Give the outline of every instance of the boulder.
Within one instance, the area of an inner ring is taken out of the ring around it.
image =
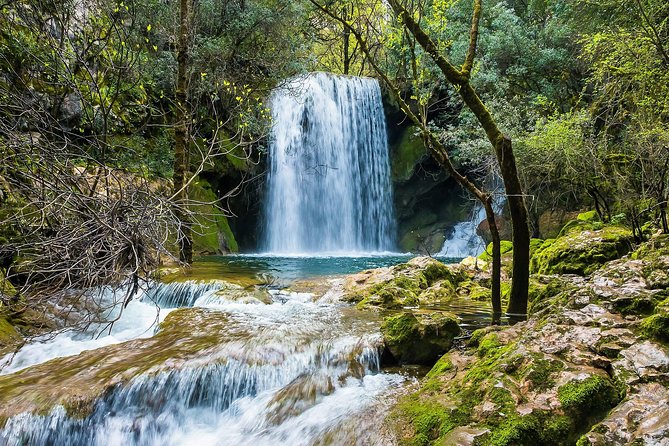
[[[417,257],[404,264],[397,265],[392,267],[364,271],[347,277],[343,287],[343,300],[350,302],[357,303],[359,308],[399,309],[409,307],[434,304],[448,300],[456,295],[456,290],[459,283],[471,278],[465,267],[458,265],[446,265],[431,257]]]
[[[452,347],[453,339],[461,332],[455,315],[440,312],[422,313],[417,314],[406,312],[385,318],[381,328],[384,338],[385,345],[395,359],[400,363],[423,364],[432,364],[442,355]]]
[[[626,228],[618,226],[603,226],[599,228],[586,222],[575,220],[565,226],[557,239],[546,239],[534,254],[531,261],[531,272],[542,274],[568,274],[589,275],[607,262],[622,257],[632,249],[633,243],[632,233]]]

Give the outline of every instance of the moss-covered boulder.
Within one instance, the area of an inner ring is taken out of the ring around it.
[[[547,239],[535,251],[531,261],[531,272],[542,274],[568,274],[589,275],[607,262],[621,257],[628,253],[633,247],[633,240],[632,233],[626,228],[618,226],[604,226],[597,230],[590,222],[575,220],[565,226],[557,239]]]
[[[364,271],[358,274],[348,276],[344,285],[343,300],[350,302],[357,303],[359,308],[399,309],[433,304],[446,301],[457,295],[456,290],[460,282],[471,279],[466,267],[459,265],[446,265],[431,257],[417,257],[404,264],[397,265],[393,267]]]
[[[455,315],[441,312],[421,313],[416,314],[407,312],[385,318],[381,328],[384,338],[385,345],[395,359],[400,363],[427,364],[431,365],[443,354],[451,348],[454,338],[461,332]]]

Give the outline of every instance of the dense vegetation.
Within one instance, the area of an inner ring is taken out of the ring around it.
[[[638,243],[657,229],[669,232],[666,213],[669,185],[669,6],[663,0],[615,0],[566,2],[553,0],[420,1],[383,3],[372,0],[302,1],[272,0],[205,0],[181,3],[152,0],[25,0],[3,4],[0,19],[0,238],[4,273],[21,296],[146,278],[162,257],[175,257],[182,236],[192,237],[201,253],[237,249],[226,216],[226,198],[237,193],[240,184],[261,174],[270,119],[266,104],[271,89],[295,74],[318,70],[379,77],[388,93],[388,102],[414,118],[430,151],[443,166],[456,166],[470,184],[469,191],[484,201],[502,192],[489,187],[500,183],[489,178],[501,175],[510,193],[509,207],[517,239],[525,226],[538,235],[541,219],[556,219],[572,210],[595,209],[601,220],[630,226]],[[512,189],[503,168],[511,142],[522,187]],[[516,280],[527,275],[528,255],[517,258]],[[493,118],[494,130],[510,144],[498,146],[484,116]],[[527,284],[512,288],[512,302],[527,295]],[[514,257],[528,250],[529,237],[514,249]],[[452,63],[460,77],[450,78],[443,61]],[[223,234],[223,241],[206,233],[212,225]],[[188,135],[185,153],[178,148],[180,134]],[[183,73],[186,82],[180,90],[177,74]],[[526,207],[530,217],[514,215]],[[483,108],[472,107],[474,95]],[[435,47],[425,47],[424,34]]]

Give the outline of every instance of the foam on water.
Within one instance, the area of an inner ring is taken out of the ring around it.
[[[148,308],[153,309],[151,320],[155,321],[156,302],[166,305],[182,304],[205,307],[224,314],[227,319],[222,343],[218,349],[178,367],[135,377],[127,384],[116,387],[96,402],[91,414],[83,419],[69,418],[61,406],[46,415],[24,414],[9,419],[0,433],[0,444],[15,445],[264,445],[313,445],[326,438],[333,439],[331,444],[367,444],[364,439],[378,434],[378,418],[363,415],[390,403],[393,394],[406,380],[400,375],[382,373],[380,369],[380,350],[382,341],[376,317],[336,304],[315,301],[310,293],[271,291],[272,304],[243,303],[237,299],[241,288],[217,282],[208,283],[188,282],[151,287],[141,300],[133,301],[126,310],[127,321],[115,327],[114,339],[102,340],[71,339],[72,349],[45,349],[45,344],[37,344],[25,353],[43,350],[37,357],[70,355],[78,349],[96,347],[92,342],[118,342],[120,336],[146,336],[146,330],[140,333],[140,322],[149,322]]]

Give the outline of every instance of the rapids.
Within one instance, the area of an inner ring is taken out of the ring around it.
[[[67,356],[67,369],[75,369],[74,378],[86,380],[91,372],[87,364],[112,344],[122,352],[127,338],[153,336],[154,330],[148,329],[175,307],[195,307],[205,311],[207,321],[223,321],[203,324],[201,320],[189,321],[187,308],[183,321],[179,321],[194,340],[201,336],[215,336],[217,347],[192,357],[175,359],[168,358],[129,380],[111,384],[96,397],[90,410],[70,416],[64,406],[57,406],[45,414],[22,413],[9,418],[0,432],[0,445],[251,445],[382,444],[386,442],[379,427],[383,409],[389,405],[398,389],[407,383],[407,377],[394,373],[384,373],[380,367],[381,338],[378,317],[340,304],[315,301],[311,294],[273,290],[267,293],[268,303],[263,303],[242,287],[218,281],[159,284],[145,291],[126,309],[126,313],[110,335],[96,339],[68,333],[24,347],[0,379],[0,387],[14,379],[56,380],[61,366],[49,368],[49,358]],[[105,372],[108,360],[102,354],[95,368]],[[62,386],[69,386],[74,377],[63,375]]]

